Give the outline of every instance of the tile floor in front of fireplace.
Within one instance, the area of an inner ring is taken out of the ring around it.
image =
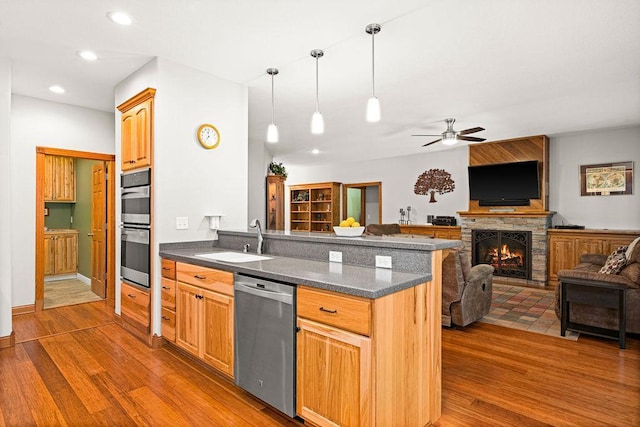
[[[520,329],[538,333],[560,337],[560,321],[556,316],[554,310],[555,297],[553,290],[539,289],[493,283],[492,304],[490,313],[482,318],[481,322],[490,323],[511,328]],[[579,334],[568,330],[564,338],[577,340]]]

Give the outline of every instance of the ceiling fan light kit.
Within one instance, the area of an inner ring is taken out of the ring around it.
[[[325,53],[320,49],[315,49],[310,52],[311,56],[315,58],[316,62],[316,111],[312,114],[311,129],[312,134],[324,134],[324,120],[322,115],[319,110],[318,79],[318,59],[322,57]]]
[[[423,147],[426,147],[436,143],[442,141],[443,145],[453,145],[461,140],[475,142],[481,142],[486,140],[483,138],[465,136],[471,133],[479,132],[485,130],[483,127],[476,127],[457,132],[453,129],[453,125],[455,122],[455,118],[447,118],[445,121],[447,125],[447,129],[441,134],[439,139],[436,140],[423,145]],[[414,135],[411,136],[439,136],[437,135]]]
[[[366,112],[366,121],[372,123],[379,122],[381,118],[380,104],[378,99],[375,95],[375,35],[381,31],[381,25],[374,23],[367,25],[365,29],[366,33],[371,34],[372,48],[372,95],[368,100]]]
[[[274,76],[278,74],[279,72],[277,68],[269,68],[265,71],[271,76],[271,90],[272,112],[272,119],[271,123],[268,127],[267,132],[267,143],[277,143],[279,140],[279,132],[274,120],[275,111],[274,96]]]

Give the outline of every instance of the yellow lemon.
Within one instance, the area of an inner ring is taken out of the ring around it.
[[[346,220],[348,224],[348,226],[351,226],[355,221],[356,220],[352,217],[347,218]]]
[[[360,223],[356,221],[357,222],[353,222],[351,225],[351,227],[360,227]]]
[[[346,220],[342,220],[344,221],[341,221],[339,226],[342,227],[349,227],[348,221]]]

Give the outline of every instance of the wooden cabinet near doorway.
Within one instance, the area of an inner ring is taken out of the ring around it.
[[[51,155],[45,155],[44,160],[44,202],[76,202],[76,184],[75,159],[70,157]]]
[[[44,274],[45,276],[77,273],[78,259],[78,230],[56,230],[45,232],[44,241],[44,255],[45,261]]]

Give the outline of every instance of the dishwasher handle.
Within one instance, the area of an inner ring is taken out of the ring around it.
[[[236,281],[234,288],[236,292],[242,292],[263,298],[274,300],[281,302],[288,305],[293,305],[293,295],[289,293],[260,288],[254,283],[246,282],[242,282]]]

